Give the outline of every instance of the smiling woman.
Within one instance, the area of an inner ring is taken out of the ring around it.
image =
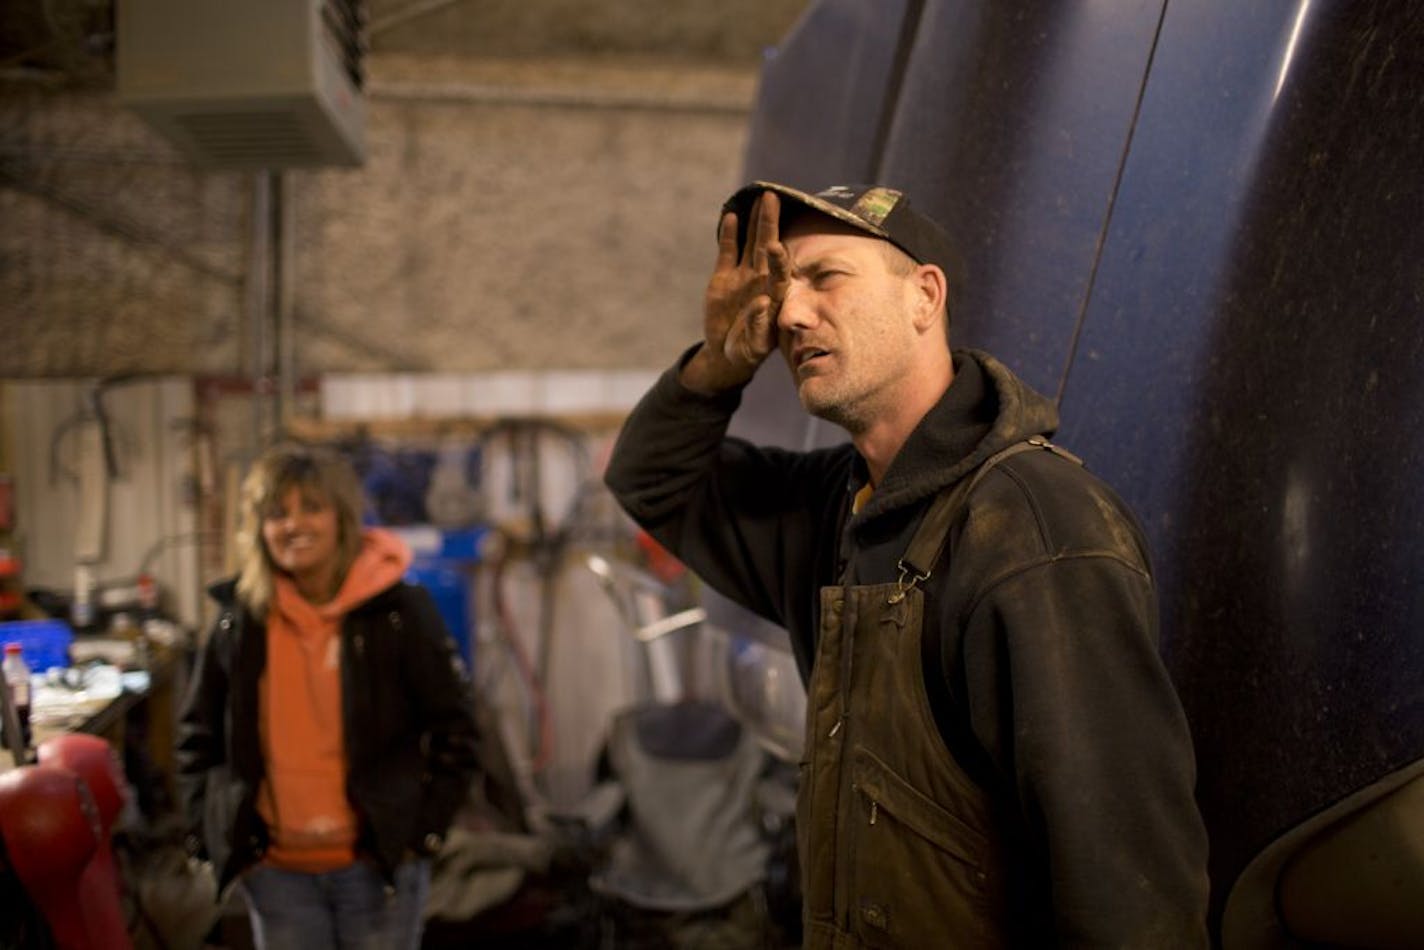
[[[348,463],[333,452],[288,444],[269,451],[254,463],[242,487],[241,523],[236,540],[241,569],[237,585],[238,594],[260,612],[271,602],[275,572],[289,576],[305,599],[316,604],[329,601],[358,554],[362,541],[361,521],[365,503],[358,479]]]
[[[255,462],[243,485],[239,576],[212,589],[223,610],[200,655],[181,719],[179,765],[192,851],[213,861],[220,889],[235,880],[245,893],[259,947],[345,946],[376,937],[382,946],[418,947],[431,855],[437,850],[474,773],[474,730],[471,697],[459,655],[428,593],[402,580],[412,558],[405,544],[385,530],[361,527],[363,499],[354,471],[343,458],[327,450],[290,444],[273,447]]]

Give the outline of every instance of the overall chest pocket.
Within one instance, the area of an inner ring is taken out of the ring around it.
[[[904,779],[870,751],[860,747],[852,754],[851,874],[848,907],[850,929],[869,947],[924,947],[945,945],[978,948],[999,946],[989,898],[988,843],[983,834]]]

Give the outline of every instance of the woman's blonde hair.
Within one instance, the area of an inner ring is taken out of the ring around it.
[[[236,589],[239,602],[258,618],[265,618],[273,597],[275,566],[262,538],[263,518],[280,510],[283,498],[293,486],[309,497],[331,504],[336,510],[338,526],[337,572],[338,583],[344,579],[360,548],[364,496],[354,469],[341,455],[322,447],[288,442],[279,444],[265,451],[253,464],[242,484],[238,531],[235,540],[240,566]]]

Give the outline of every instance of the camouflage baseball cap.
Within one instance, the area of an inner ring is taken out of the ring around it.
[[[734,211],[738,219],[738,248],[744,245],[752,205],[763,191],[772,191],[784,198],[895,245],[919,263],[938,265],[946,273],[951,304],[958,303],[963,287],[965,270],[961,256],[940,225],[914,208],[908,196],[899,190],[879,185],[854,184],[836,185],[811,193],[784,184],[758,180],[740,188],[724,204],[722,212]]]

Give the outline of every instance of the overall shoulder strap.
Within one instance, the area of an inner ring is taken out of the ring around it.
[[[891,602],[902,599],[908,591],[930,576],[934,565],[939,561],[948,538],[949,530],[976,486],[989,471],[1008,458],[1023,452],[1037,449],[1051,452],[1079,465],[1083,465],[1082,460],[1039,436],[1011,444],[990,456],[953,485],[942,490],[929,507],[899,564],[898,589]]]

